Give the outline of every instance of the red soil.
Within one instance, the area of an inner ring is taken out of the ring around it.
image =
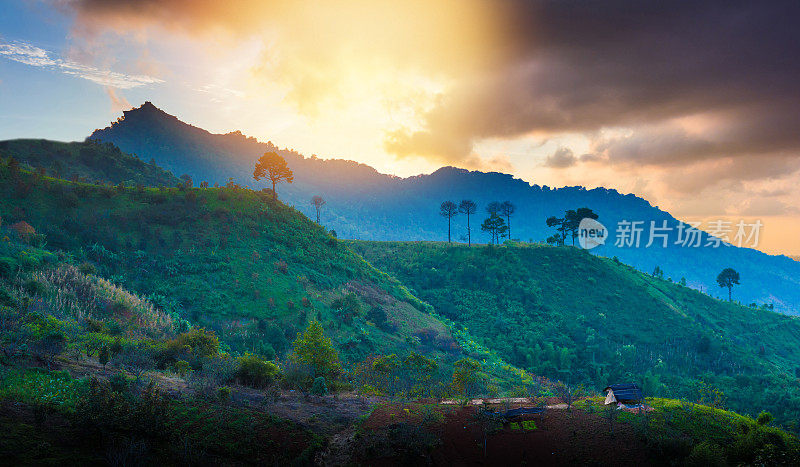
[[[444,416],[444,421],[428,427],[442,442],[431,452],[431,459],[435,465],[520,465],[524,464],[547,465],[645,465],[653,461],[647,458],[646,448],[637,438],[632,425],[613,421],[613,434],[609,420],[600,413],[590,413],[574,408],[570,410],[549,410],[543,415],[530,418],[537,425],[535,430],[512,429],[509,425],[491,433],[486,438],[485,454],[483,428],[475,417],[478,407],[442,407],[438,408]],[[408,403],[409,412],[405,412],[402,406],[392,405],[377,407],[363,427],[368,430],[375,430],[399,422],[417,424],[421,422],[419,407]],[[393,461],[383,458],[380,465],[391,465]]]

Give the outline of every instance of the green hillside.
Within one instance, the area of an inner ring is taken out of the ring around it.
[[[255,352],[271,358],[284,356],[295,336],[314,320],[320,321],[345,362],[359,361],[372,354],[407,354],[413,350],[438,359],[446,366],[463,355],[448,326],[430,313],[430,306],[419,301],[395,281],[374,268],[329,233],[292,208],[271,200],[267,194],[233,186],[221,188],[124,188],[74,183],[12,171],[4,164],[0,178],[13,183],[0,183],[0,215],[5,226],[23,222],[35,230],[28,240],[67,255],[74,264],[82,264],[115,283],[148,298],[160,311],[215,330],[225,345],[235,352]]]
[[[516,464],[533,455],[546,454],[562,463],[628,464],[797,462],[798,440],[771,425],[768,413],[757,420],[718,409],[727,403],[716,388],[760,369],[764,386],[782,384],[775,376],[797,356],[777,342],[795,329],[795,321],[755,321],[760,311],[721,304],[695,292],[639,274],[628,267],[569,248],[448,248],[438,244],[344,243],[267,194],[239,188],[176,188],[114,187],[69,182],[0,163],[0,442],[0,459],[9,464],[73,463],[306,465],[313,463],[405,465],[413,461],[474,463],[489,454]],[[712,329],[703,358],[677,360],[670,354],[653,366],[645,385],[654,394],[683,395],[671,385],[704,380],[700,397],[686,396],[714,407],[664,399],[648,399],[653,410],[646,415],[618,411],[599,399],[517,370],[503,361],[516,358],[517,334],[540,344],[518,362],[543,375],[574,382],[577,374],[590,386],[597,377],[637,378],[643,367],[638,348],[658,348],[660,338],[653,332],[639,345],[637,325],[615,326],[615,332],[596,330],[595,344],[577,343],[591,319],[571,319],[560,307],[587,314],[609,299],[600,279],[612,281],[633,303],[618,306],[621,317],[636,317],[636,307],[664,315],[664,331],[680,336],[680,328],[710,313],[742,312],[741,321],[782,325],[771,338],[763,338],[764,351],[748,360],[725,336],[734,328],[745,341],[744,325],[724,314],[691,329]],[[489,401],[477,407],[437,399],[499,395],[528,396],[527,404],[550,405],[544,416],[521,423],[499,424],[495,414],[521,402],[517,399]],[[405,267],[416,288],[443,303],[436,312],[392,278],[374,268],[350,247]],[[786,409],[752,395],[748,412],[769,408],[785,419]],[[567,290],[564,284],[531,278],[561,268],[560,281],[593,286]],[[787,377],[781,390],[785,407],[796,407]],[[717,363],[701,366],[701,359],[735,363],[736,373],[726,373]],[[327,335],[342,360],[331,366]],[[712,307],[702,313],[679,308],[694,296],[693,307]],[[586,349],[593,349],[592,365],[579,371]],[[443,302],[449,284],[466,287]],[[300,355],[322,359],[325,374]],[[666,364],[686,364],[685,371],[667,371]],[[324,329],[320,340],[312,335],[318,321]],[[535,310],[532,320],[519,319],[526,310]],[[571,410],[557,402],[577,400]],[[704,367],[702,379],[690,375]],[[576,303],[574,289],[586,298]],[[712,371],[724,375],[707,380]]]
[[[118,184],[154,186],[174,186],[180,181],[176,176],[156,165],[148,163],[122,151],[115,145],[92,140],[85,142],[60,142],[41,139],[17,139],[13,140],[0,141],[0,158],[12,157],[31,170],[42,169],[51,176],[72,180],[76,179],[84,181]]]
[[[16,234],[13,226],[0,229],[0,331],[0,457],[4,464],[23,465],[70,463],[100,465],[122,459],[139,464],[190,463],[248,463],[283,464],[300,459],[310,462],[309,456],[320,447],[321,439],[301,425],[247,407],[229,407],[226,402],[231,390],[227,384],[252,382],[243,370],[259,360],[251,355],[236,357],[223,352],[215,335],[163,312],[146,299],[120,287],[70,263],[72,258],[10,239]],[[177,389],[193,397],[173,397]],[[260,362],[263,367],[270,368],[270,363]]]
[[[537,374],[601,389],[605,384],[626,380],[640,381],[649,395],[705,400],[717,398],[737,411],[753,414],[763,409],[772,411],[784,424],[800,419],[800,319],[720,301],[683,286],[643,274],[612,259],[593,256],[578,248],[515,244],[499,247],[450,246],[440,243],[386,242],[353,242],[349,244],[375,266],[394,275],[442,315],[467,328],[477,340],[513,364]]]

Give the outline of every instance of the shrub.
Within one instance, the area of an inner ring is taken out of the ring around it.
[[[236,376],[240,383],[250,386],[261,388],[270,386],[280,375],[280,369],[275,363],[263,360],[255,355],[248,353],[238,359],[239,366],[237,371]]]
[[[45,285],[38,281],[34,279],[29,279],[23,283],[23,288],[27,294],[31,296],[44,295],[46,291]]]
[[[217,385],[223,385],[231,383],[235,378],[238,368],[238,362],[234,359],[221,356],[215,356],[205,360],[202,365],[202,373],[204,377],[210,379]]]
[[[174,351],[176,355],[188,347],[194,356],[200,358],[216,356],[219,352],[219,340],[213,331],[207,330],[204,328],[194,328],[187,332],[181,334],[174,339],[168,344],[168,348]]]
[[[190,364],[184,360],[178,360],[171,366],[174,372],[182,377],[184,377],[191,373],[192,371]]]
[[[224,386],[217,389],[217,396],[218,400],[222,403],[226,403],[230,400],[231,392],[231,388],[227,386]]]
[[[381,308],[376,306],[372,308],[368,311],[366,315],[366,319],[374,324],[379,328],[382,329],[386,326],[388,317],[385,311]]]
[[[0,257],[0,277],[10,277],[17,270],[18,266],[15,260],[11,258],[7,257]]]
[[[119,393],[123,393],[127,391],[131,386],[132,380],[120,373],[116,373],[110,377],[108,381],[110,389],[115,392]]]
[[[723,450],[717,445],[709,441],[705,441],[696,445],[686,460],[686,466],[708,467],[723,466],[727,465]]]
[[[327,395],[328,391],[325,378],[321,376],[314,379],[310,392],[315,395],[320,396]]]
[[[79,272],[86,275],[93,275],[97,273],[96,268],[92,263],[86,262],[82,262],[78,267]]]
[[[12,307],[16,307],[17,303],[7,290],[0,288],[0,305]]]
[[[769,412],[763,411],[758,415],[756,422],[757,421],[758,425],[765,426],[765,425],[769,425],[774,419],[773,415]]]

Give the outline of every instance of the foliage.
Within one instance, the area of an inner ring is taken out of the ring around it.
[[[338,353],[332,346],[331,339],[325,336],[322,326],[318,321],[314,320],[308,326],[304,332],[298,334],[293,344],[293,352],[295,357],[301,362],[310,365],[315,376],[335,376],[341,369],[339,361]]]
[[[275,363],[263,360],[255,355],[248,353],[238,358],[239,366],[237,373],[237,379],[243,384],[259,388],[264,388],[269,386],[280,377],[280,368]]]
[[[491,243],[499,244],[500,238],[506,238],[508,229],[504,220],[496,214],[492,214],[489,218],[485,219],[481,226],[481,230],[490,234],[491,238]]]
[[[469,358],[464,358],[454,362],[454,369],[452,381],[452,385],[455,392],[463,394],[466,396],[472,395],[475,385],[481,378],[480,372],[482,368],[479,362]]]
[[[22,168],[45,168],[49,175],[56,178],[71,179],[79,179],[84,181],[121,183],[131,186],[139,184],[147,186],[173,186],[179,181],[173,174],[153,164],[149,164],[132,155],[123,152],[112,143],[102,143],[91,139],[84,142],[65,143],[46,140],[28,139],[18,139],[0,142],[0,152],[5,156],[10,156],[22,163]],[[63,198],[60,202],[68,206],[76,205],[80,202],[74,195]]]
[[[319,376],[314,379],[312,386],[310,390],[311,393],[318,396],[322,396],[327,395],[328,391],[325,378],[323,376]]]
[[[19,241],[0,242],[0,276],[36,271],[62,257],[69,263],[82,265],[76,274],[64,273],[65,278],[34,278],[48,289],[42,305],[60,310],[59,301],[73,302],[91,282],[98,295],[84,311],[71,306],[68,314],[93,318],[106,331],[123,329],[129,338],[162,336],[173,331],[188,332],[190,324],[213,331],[230,351],[259,353],[271,359],[284,357],[290,340],[314,317],[324,324],[333,343],[344,360],[357,361],[372,352],[392,353],[405,349],[407,339],[419,330],[432,327],[446,333],[443,323],[428,314],[430,309],[393,279],[377,270],[294,209],[281,203],[265,203],[266,194],[236,187],[186,189],[198,195],[191,204],[177,188],[126,188],[122,191],[102,186],[66,182],[45,178],[23,200],[12,184],[0,183],[0,213],[4,217],[0,235],[6,234],[8,225],[24,220],[46,239],[48,251]],[[376,310],[387,318],[377,326],[368,325],[361,310]],[[66,209],[57,202],[69,194],[78,195],[78,203]],[[169,358],[188,359],[173,347],[173,354],[157,360],[158,366],[169,365]],[[338,296],[347,300],[344,316],[330,305]],[[17,176],[27,182],[33,177],[23,169]],[[129,320],[138,320],[139,327],[127,325]],[[73,281],[82,274],[94,277]]]
[[[731,299],[731,290],[734,285],[739,285],[740,276],[738,272],[732,268],[725,268],[718,275],[716,280],[719,287],[723,288],[727,288],[729,293],[729,302]]]
[[[756,420],[759,426],[760,425],[769,425],[774,419],[773,415],[771,413],[764,411],[762,411],[758,416]]]
[[[701,467],[723,467],[727,465],[723,450],[717,445],[711,442],[705,441],[694,446],[686,461],[686,466]]]
[[[293,172],[288,167],[286,160],[273,151],[265,153],[257,162],[254,169],[253,176],[254,180],[259,180],[266,178],[270,180],[272,184],[272,199],[276,200],[276,184],[282,181],[292,184],[293,180]]]
[[[351,246],[377,267],[389,271],[432,306],[444,320],[452,320],[456,337],[467,353],[475,352],[485,359],[492,353],[528,373],[584,385],[590,392],[620,381],[636,381],[647,390],[646,396],[670,395],[724,406],[753,415],[768,409],[783,425],[800,418],[800,388],[795,370],[800,356],[800,321],[796,318],[716,300],[695,290],[644,274],[611,259],[593,256],[574,248],[519,244],[473,248],[432,243],[378,242],[352,242]],[[460,329],[467,329],[472,340],[461,338]]]

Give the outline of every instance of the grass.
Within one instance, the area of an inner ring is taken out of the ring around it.
[[[581,384],[598,391],[608,384],[621,381],[639,382],[650,396],[670,395],[708,403],[713,397],[730,407],[754,415],[763,409],[771,412],[786,426],[800,418],[800,319],[764,310],[723,302],[686,287],[642,273],[612,259],[593,256],[581,249],[516,243],[500,247],[472,247],[430,242],[375,242],[355,241],[348,243],[375,266],[394,275],[416,295],[432,305],[443,320],[450,320],[457,334],[461,328],[475,340],[461,345],[478,355],[494,355],[512,365],[534,374]]]
[[[76,264],[87,262],[101,276],[110,279],[109,287],[121,286],[146,299],[169,316],[179,316],[194,323],[214,328],[234,350],[259,352],[268,355],[283,355],[292,339],[312,319],[320,319],[335,342],[343,346],[343,357],[357,360],[370,353],[403,352],[415,333],[425,328],[447,336],[447,327],[428,313],[429,309],[394,280],[367,264],[362,258],[293,208],[271,201],[266,194],[236,187],[196,189],[117,188],[66,182],[45,177],[37,178],[23,171],[14,177],[6,171],[0,178],[16,181],[0,185],[0,212],[6,225],[23,220],[35,228],[39,244],[68,257]],[[344,319],[330,303],[350,293],[356,294],[359,309],[351,319]],[[367,310],[380,308],[392,326],[381,329],[365,319]],[[434,353],[444,356],[448,353],[433,349]],[[79,202],[68,201],[75,195]]]

